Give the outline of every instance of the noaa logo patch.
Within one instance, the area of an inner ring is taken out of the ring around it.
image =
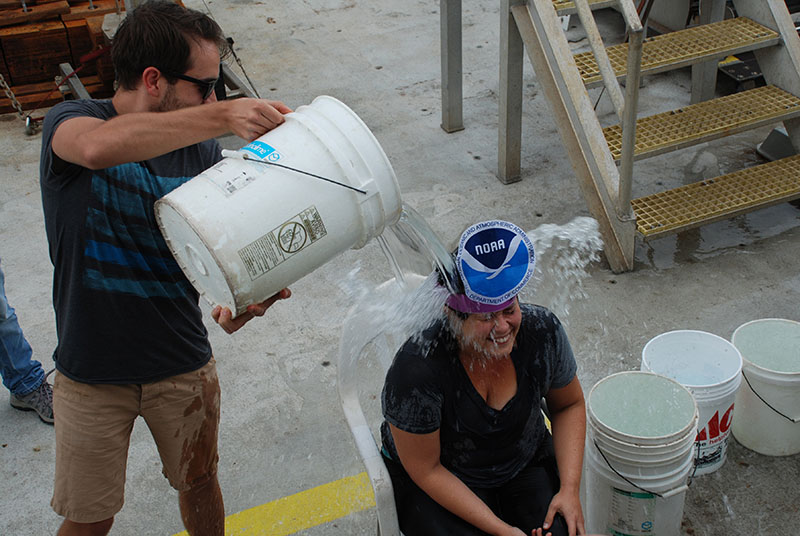
[[[494,220],[473,225],[464,232],[460,240],[457,257],[457,264],[465,289],[466,296],[476,302],[492,305],[503,303],[516,295],[528,282],[533,272],[535,260],[534,250],[531,241],[521,229],[512,223],[499,220]]]

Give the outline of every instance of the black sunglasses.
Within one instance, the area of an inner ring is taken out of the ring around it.
[[[211,80],[203,80],[188,76],[188,75],[173,73],[174,72],[163,71],[165,75],[190,82],[196,85],[200,90],[204,101],[209,98],[214,91],[219,79],[219,77]]]

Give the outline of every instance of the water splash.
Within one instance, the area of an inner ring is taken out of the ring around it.
[[[340,285],[355,306],[348,318],[347,341],[342,341],[343,345],[351,344],[361,347],[382,332],[397,343],[416,336],[444,315],[444,304],[449,292],[439,283],[448,278],[457,277],[452,256],[426,222],[411,207],[405,206],[399,222],[387,228],[378,240],[394,274],[393,278],[376,287],[371,286],[359,276],[360,268],[353,269]],[[537,260],[533,281],[520,295],[522,301],[537,303],[547,306],[563,319],[567,315],[571,302],[587,297],[582,283],[588,275],[588,265],[598,260],[602,242],[596,220],[586,217],[579,217],[564,225],[544,224],[527,233],[533,242]],[[443,279],[439,274],[448,274]]]
[[[401,216],[396,224],[388,227],[377,239],[398,281],[405,282],[409,276],[413,278],[423,274],[427,275],[434,269],[440,274],[442,284],[454,294],[460,286],[456,281],[458,277],[453,257],[447,250],[438,237],[421,215],[408,205],[403,205]]]
[[[597,221],[589,217],[577,217],[565,225],[543,224],[527,233],[533,244],[536,255],[536,267],[532,281],[520,293],[521,301],[545,305],[564,321],[568,317],[570,305],[579,300],[587,297],[584,286],[584,280],[589,276],[588,267],[593,263],[599,261],[603,244]]]

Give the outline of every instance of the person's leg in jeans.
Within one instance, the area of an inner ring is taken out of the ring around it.
[[[33,410],[37,412],[42,420],[48,423],[52,423],[52,392],[49,385],[45,385],[45,375],[41,365],[38,361],[32,359],[32,350],[21,329],[15,311],[10,305],[5,294],[4,275],[0,266],[0,374],[4,385],[11,393],[10,403],[13,407],[23,410]]]
[[[4,281],[4,275],[0,263],[0,369],[5,387],[13,394],[20,396],[28,394],[39,386],[45,377],[40,362],[31,359],[32,350],[19,325],[15,311],[10,305],[5,294]]]

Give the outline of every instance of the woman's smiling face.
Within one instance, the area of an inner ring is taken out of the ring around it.
[[[462,350],[477,357],[503,357],[511,354],[521,322],[521,312],[517,298],[512,304],[500,311],[492,313],[477,313],[469,314],[466,319],[461,321],[458,336]]]

